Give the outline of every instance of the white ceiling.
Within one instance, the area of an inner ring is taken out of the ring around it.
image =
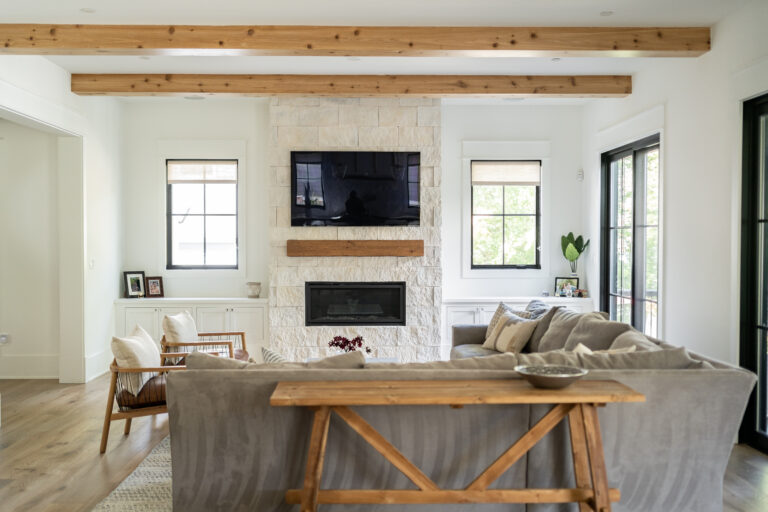
[[[751,0],[360,0],[143,0],[123,2],[105,0],[0,0],[0,23],[100,23],[123,24],[244,24],[387,25],[427,25],[590,26],[605,25],[628,26],[679,26],[711,25]],[[96,12],[89,14],[80,12],[81,8],[92,8]],[[600,16],[601,11],[614,11],[612,16]]]

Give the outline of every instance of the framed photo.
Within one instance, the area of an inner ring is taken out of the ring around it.
[[[145,287],[145,277],[143,271],[129,271],[124,273],[125,298],[136,298],[146,296]]]
[[[579,277],[555,277],[555,286],[554,295],[561,297],[569,297],[574,296],[574,292],[579,288]]]
[[[160,297],[164,297],[163,278],[158,276],[158,277],[145,277],[146,296],[155,298]]]

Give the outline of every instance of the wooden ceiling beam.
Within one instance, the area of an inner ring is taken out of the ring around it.
[[[0,24],[0,54],[156,55],[202,56],[211,55],[342,56],[452,56],[492,57],[593,56],[621,57],[697,56],[710,50],[710,28],[703,27],[490,27],[274,26],[104,25]]]
[[[308,96],[360,97],[371,96],[472,96],[601,97],[621,97],[629,95],[632,90],[631,76],[600,75],[596,76],[574,76],[426,75],[273,75],[127,74],[72,74],[71,91],[79,95],[164,96],[200,94],[255,96],[287,95]]]

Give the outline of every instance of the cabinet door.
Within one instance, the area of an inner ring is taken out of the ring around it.
[[[230,308],[224,307],[213,306],[211,307],[198,307],[196,322],[198,332],[225,332],[229,331],[228,314]]]
[[[149,307],[125,307],[125,331],[122,335],[129,335],[136,325],[141,326],[153,339],[159,343],[160,333],[158,329],[158,309]]]
[[[194,308],[190,306],[191,307],[165,307],[157,309],[158,313],[157,320],[158,323],[157,328],[158,335],[161,339],[164,333],[162,324],[164,317],[170,315],[174,315],[186,311],[195,319],[195,313]]]
[[[484,305],[479,308],[478,313],[477,324],[489,324],[498,306]]]
[[[245,332],[246,347],[251,357],[261,362],[261,351],[260,347],[265,345],[265,308],[261,307],[235,307],[230,309],[230,330],[234,332]]]

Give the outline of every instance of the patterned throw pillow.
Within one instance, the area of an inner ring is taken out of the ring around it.
[[[506,311],[501,314],[497,320],[494,328],[483,344],[483,348],[505,352],[519,352],[527,343],[536,325],[537,321],[532,321],[517,315],[517,311]]]
[[[488,325],[486,332],[486,338],[488,338],[496,327],[501,315],[510,312],[521,318],[528,319],[532,317],[532,313],[529,311],[521,310],[517,310],[502,302],[498,306]]]
[[[261,347],[262,354],[265,364],[278,364],[287,363],[290,361],[278,353],[267,348]]]

